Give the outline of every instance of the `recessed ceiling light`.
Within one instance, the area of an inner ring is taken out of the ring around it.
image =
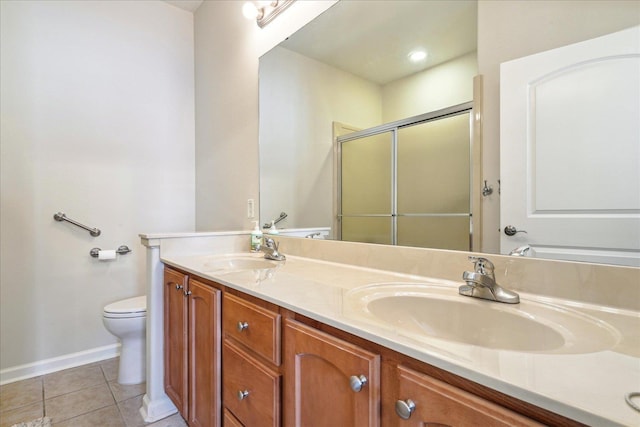
[[[423,50],[412,51],[408,56],[409,58],[412,62],[419,62],[425,60],[427,57],[427,52]]]

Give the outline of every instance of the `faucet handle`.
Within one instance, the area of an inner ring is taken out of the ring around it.
[[[274,239],[270,237],[266,237],[265,236],[264,241],[265,246],[271,249],[273,249],[277,251],[279,246],[279,243],[274,240]]]
[[[468,259],[474,263],[474,268],[475,272],[486,275],[493,276],[494,272],[494,266],[492,262],[486,258],[482,257],[474,256],[469,256]]]

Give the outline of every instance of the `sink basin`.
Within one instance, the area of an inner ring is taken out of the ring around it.
[[[621,337],[615,328],[598,319],[562,306],[529,300],[522,300],[520,304],[505,304],[471,298],[459,295],[456,287],[425,284],[398,284],[369,285],[349,291],[344,304],[353,314],[393,330],[400,335],[426,342],[442,340],[499,350],[542,353],[587,353],[605,350],[614,347]]]
[[[259,255],[254,256],[250,255],[236,255],[232,256],[222,256],[208,259],[203,265],[203,271],[208,273],[215,272],[226,272],[246,270],[260,270],[276,268],[278,266],[278,262],[265,259],[263,256]]]

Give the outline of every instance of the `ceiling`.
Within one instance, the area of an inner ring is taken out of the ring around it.
[[[186,10],[190,12],[195,12],[198,7],[202,4],[204,0],[163,0],[165,2],[182,9]]]
[[[360,1],[340,1],[282,43],[281,46],[379,84],[385,84],[448,61],[465,54],[476,51],[477,41],[477,0],[383,1],[376,0]],[[410,52],[419,48],[426,49],[429,55],[426,61],[419,63],[412,63],[407,59]]]
[[[281,46],[382,85],[443,63],[476,50],[477,20],[477,0],[431,0],[427,1],[403,0],[360,0],[356,1],[340,1],[283,42]],[[172,5],[194,13],[204,0],[162,0]],[[407,54],[417,49],[424,49],[429,53],[426,61],[415,63],[408,61]]]

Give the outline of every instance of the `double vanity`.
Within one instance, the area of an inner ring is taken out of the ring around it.
[[[640,269],[491,255],[495,268],[495,281],[509,292],[517,293],[520,303],[503,303],[460,295],[464,271],[475,272],[468,253],[282,237],[277,238],[284,261],[266,260],[262,253],[248,253],[248,234],[230,232],[183,235],[141,235],[148,254],[148,346],[149,362],[147,391],[141,411],[149,422],[175,411],[169,399],[192,425],[311,425],[322,416],[327,425],[417,425],[421,422],[448,425],[640,425],[640,414],[625,401],[625,395],[640,391]]]

